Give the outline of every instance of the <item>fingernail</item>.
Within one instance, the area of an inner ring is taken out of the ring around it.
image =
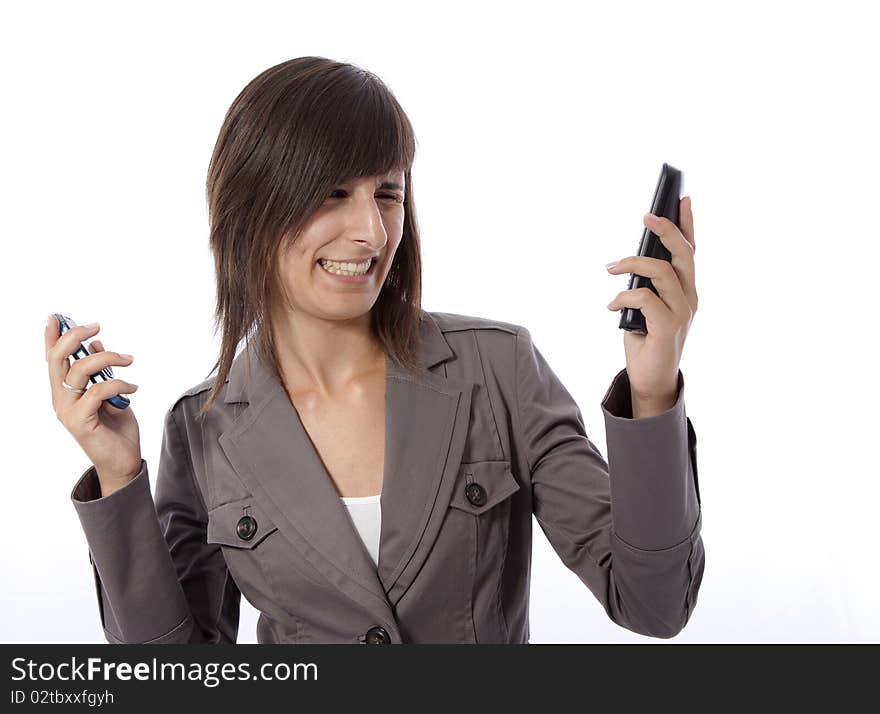
[[[133,355],[125,353],[120,353],[120,356],[125,359],[133,359]]]
[[[611,261],[613,262],[606,263],[606,268],[609,269],[615,266],[620,262],[618,261]]]
[[[97,322],[93,322],[91,323],[85,324],[84,327],[89,328],[94,328],[99,326],[99,323]]]
[[[48,327],[52,326],[54,319],[55,321],[54,315],[50,314],[49,314],[46,325],[46,327]]]
[[[650,222],[655,223],[659,221],[659,218],[653,214],[652,213],[648,213],[647,215],[646,213],[646,217]]]

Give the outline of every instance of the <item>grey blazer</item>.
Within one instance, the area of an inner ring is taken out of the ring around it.
[[[431,374],[412,378],[386,358],[386,445],[378,568],[370,557],[282,385],[247,347],[238,354],[220,398],[201,422],[193,418],[215,376],[184,392],[167,411],[153,499],[145,460],[132,482],[103,498],[93,466],[84,472],[70,494],[88,542],[104,636],[111,643],[234,643],[237,638],[241,594],[260,612],[256,633],[260,643],[528,643],[532,514],[565,565],[579,577],[615,624],[644,635],[667,639],[682,631],[696,604],[704,566],[694,429],[685,412],[681,371],[676,404],[663,414],[633,420],[626,369],[616,374],[602,402],[609,458],[607,463],[587,436],[579,408],[535,346],[526,327],[478,317],[426,311],[419,351]]]

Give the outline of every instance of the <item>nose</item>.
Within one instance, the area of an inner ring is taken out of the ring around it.
[[[364,199],[351,201],[348,208],[349,212],[346,222],[349,234],[353,236],[352,240],[376,252],[380,251],[385,245],[387,241],[387,235],[382,214],[376,199],[371,197]]]

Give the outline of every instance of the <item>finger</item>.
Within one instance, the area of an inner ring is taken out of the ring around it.
[[[690,317],[690,305],[682,287],[678,273],[668,261],[647,256],[629,256],[619,261],[616,265],[607,268],[612,274],[628,272],[650,278],[658,293],[660,298],[672,313],[683,321]]]
[[[58,337],[59,325],[55,319],[55,325],[51,335],[48,327],[46,333],[47,352],[46,357],[48,362],[53,362],[57,363],[73,355],[81,345],[86,346],[84,341],[100,332],[100,325],[96,324],[92,326],[84,325],[71,327]]]
[[[46,361],[49,362],[49,350],[53,348],[61,337],[61,328],[58,323],[58,319],[53,312],[49,317],[43,330],[43,340],[46,344]]]
[[[695,250],[695,244],[694,229],[692,209],[690,195],[681,200],[679,214],[679,228],[687,240]]]
[[[46,343],[48,344],[46,355],[49,377],[52,393],[53,405],[57,411],[61,406],[69,405],[78,399],[80,394],[71,392],[63,388],[62,383],[66,378],[71,367],[69,357],[78,349],[80,344],[91,335],[97,334],[99,326],[94,327],[80,326],[72,327],[59,337],[49,335],[49,327],[47,327]],[[83,384],[70,384],[75,387],[84,388],[88,382],[87,377]],[[54,330],[60,330],[57,319],[53,318],[55,325]]]
[[[85,393],[78,398],[77,402],[72,408],[75,422],[83,423],[92,415],[96,413],[109,398],[120,394],[129,394],[134,392],[138,389],[138,385],[116,378],[110,380],[97,382],[87,389]],[[108,408],[122,410],[107,401]]]
[[[664,301],[649,288],[642,287],[623,291],[608,305],[610,310],[617,310],[627,307],[640,309],[644,315],[649,334],[656,336],[675,333],[677,319]]]
[[[693,311],[697,308],[697,299],[695,283],[694,248],[676,224],[667,218],[655,216],[649,213],[644,216],[644,223],[659,239],[671,254],[671,264],[678,276],[683,291]]]
[[[105,351],[105,350],[101,341],[96,339],[91,341],[87,347],[88,351],[92,354]],[[112,376],[113,370],[111,365],[107,365],[105,368]]]
[[[56,342],[59,336],[60,330],[58,319],[53,314],[48,316],[48,319],[44,329],[44,337],[46,356],[48,362],[48,353],[50,349]]]
[[[130,366],[134,356],[102,349],[93,349],[90,344],[87,349],[91,353],[86,357],[75,360],[67,373],[66,381],[73,386],[83,384],[87,387],[90,382],[100,379],[108,380],[113,377],[113,365]]]

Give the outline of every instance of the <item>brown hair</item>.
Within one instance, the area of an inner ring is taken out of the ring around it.
[[[388,355],[403,368],[416,371],[418,326],[421,319],[421,258],[411,174],[417,144],[410,121],[387,86],[375,75],[356,66],[314,55],[287,60],[262,72],[246,85],[228,109],[209,164],[206,185],[211,250],[215,261],[216,291],[214,334],[222,327],[220,356],[211,371],[218,370],[210,394],[198,416],[209,410],[223,387],[240,342],[255,337],[259,353],[281,378],[270,314],[283,293],[276,256],[299,232],[333,187],[355,178],[403,170],[405,177],[404,223],[402,237],[387,277],[371,311],[371,327]]]

